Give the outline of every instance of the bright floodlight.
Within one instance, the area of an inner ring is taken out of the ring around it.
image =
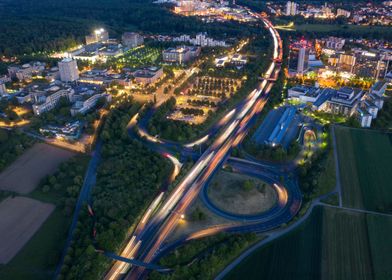
[[[101,29],[97,29],[95,30],[95,34],[99,35],[104,32],[104,30],[102,27]]]

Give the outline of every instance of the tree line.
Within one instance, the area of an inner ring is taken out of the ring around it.
[[[0,171],[4,170],[7,166],[11,164],[16,158],[24,153],[24,151],[31,147],[36,141],[32,138],[24,134],[20,131],[16,130],[15,131],[11,131],[0,129]]]
[[[252,233],[242,234],[235,234],[221,233],[214,236],[208,237],[202,239],[194,240],[176,249],[160,260],[160,262],[163,266],[173,268],[173,272],[169,274],[160,274],[156,272],[151,273],[150,278],[152,280],[196,279],[214,279],[220,271],[244,250],[256,241],[257,239],[256,235]]]
[[[96,246],[105,250],[116,252],[120,251],[124,241],[128,238],[128,231],[154,197],[164,177],[168,176],[170,165],[162,157],[150,151],[140,142],[129,137],[127,129],[127,125],[132,116],[139,110],[140,105],[132,102],[122,104],[111,111],[102,130],[101,137],[103,141],[102,154],[102,159],[97,171],[97,181],[92,194],[92,207],[96,216]],[[96,252],[91,235],[92,229],[92,222],[86,210],[82,213],[75,232],[74,241],[67,255],[68,262],[62,267],[60,279],[99,279],[110,266],[111,260]]]

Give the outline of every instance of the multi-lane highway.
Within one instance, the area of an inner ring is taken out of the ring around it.
[[[274,46],[272,61],[264,76],[263,80],[259,86],[249,94],[245,100],[216,125],[215,129],[221,129],[222,131],[200,157],[192,168],[170,194],[164,199],[162,193],[157,197],[140,221],[131,239],[121,254],[122,257],[130,259],[135,258],[144,263],[149,263],[155,260],[163,246],[164,242],[173,231],[187,209],[204,188],[215,173],[229,157],[231,149],[239,144],[246,135],[252,119],[263,110],[274,82],[273,78],[279,73],[282,56],[282,44],[279,34],[268,20],[259,15],[253,14],[262,20],[273,38]],[[205,232],[198,233],[190,238],[194,238],[214,233],[221,230],[232,231],[244,231],[248,230],[259,231],[275,227],[291,218],[296,212],[298,207],[291,207],[301,201],[297,198],[295,186],[288,192],[286,188],[276,183],[276,190],[279,196],[279,202],[277,207],[267,215],[254,220],[246,226],[235,225],[205,230]],[[125,262],[117,261],[107,275],[105,279],[119,279],[125,276],[126,279],[139,279],[145,275],[145,269],[141,267],[131,267]],[[150,143],[175,145],[148,135],[142,127],[137,132],[146,138]],[[207,135],[198,141],[188,144],[184,148],[191,148],[207,140],[211,135]],[[243,162],[235,162],[235,168],[239,169],[244,168],[243,172],[253,172],[245,167]],[[166,153],[167,157],[177,166],[176,173],[179,169],[179,164],[171,155]]]

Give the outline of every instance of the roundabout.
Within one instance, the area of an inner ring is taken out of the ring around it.
[[[274,187],[258,178],[225,171],[220,171],[213,179],[208,187],[207,194],[210,201],[218,208],[231,214],[242,215],[258,215],[272,208],[277,203],[277,193]]]
[[[300,192],[299,191],[296,178],[285,178],[285,182],[283,185],[279,180],[282,176],[282,174],[277,174],[264,168],[260,167],[244,162],[240,159],[232,159],[228,162],[232,167],[234,172],[240,174],[244,175],[264,183],[271,188],[270,190],[275,196],[275,203],[269,203],[269,207],[265,207],[263,211],[250,213],[240,212],[234,213],[230,209],[233,205],[227,205],[224,207],[219,207],[211,198],[209,194],[210,183],[205,184],[200,193],[199,196],[201,200],[208,210],[217,215],[226,219],[237,222],[262,223],[272,220],[277,217],[281,217],[281,215],[291,208],[292,203],[298,203],[294,209],[297,211],[297,208],[300,204],[300,195],[297,200],[296,194]]]

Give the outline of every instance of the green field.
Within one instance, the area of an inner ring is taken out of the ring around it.
[[[0,265],[0,279],[22,280],[26,279],[33,280],[38,280],[51,279],[62,252],[67,235],[69,226],[71,222],[73,209],[81,186],[83,182],[83,177],[89,161],[89,157],[84,155],[79,155],[63,163],[55,173],[44,178],[39,186],[27,196],[40,201],[57,205],[54,211],[17,255],[6,265]]]
[[[392,279],[392,269],[390,265],[392,261],[392,238],[390,234],[392,223],[391,217],[350,212],[332,208],[317,207],[306,222],[295,230],[257,250],[232,271],[225,279],[241,279],[242,275],[247,275],[247,279],[359,279]]]
[[[318,179],[318,184],[314,197],[320,196],[324,194],[326,194],[334,190],[334,189],[336,185],[336,174],[335,163],[334,152],[333,148],[330,148],[328,152],[328,153],[325,164],[325,168]]]
[[[360,208],[375,211],[379,211],[392,213],[392,164],[392,134],[388,134],[370,130],[352,129],[341,127],[335,129],[339,159],[339,165],[341,178],[343,205],[347,207]]]
[[[391,236],[392,228],[392,219],[384,216],[376,215],[368,215],[367,218],[368,232],[368,236],[370,241],[371,247],[375,277],[375,279],[392,279],[392,271],[391,267],[392,261],[392,240]]]
[[[37,232],[21,251],[16,256],[11,262],[6,265],[0,265],[0,279],[5,279],[20,280],[29,279],[38,280],[51,279],[53,272],[58,261],[63,247],[70,221],[70,218],[65,217],[60,209],[57,208],[49,217]]]
[[[350,25],[341,25],[319,24],[302,24],[300,25],[295,25],[294,29],[298,31],[310,31],[319,32],[340,31],[345,31],[350,32],[350,31],[358,33],[362,33],[381,32],[392,33],[392,32],[389,27],[381,26],[372,26]]]
[[[322,257],[320,261],[322,264],[322,279],[372,279],[372,266],[369,240],[367,236],[366,217],[362,214],[350,212],[345,212],[338,209],[324,209],[322,219],[323,221],[322,242],[319,247],[322,252]]]
[[[283,31],[287,31],[310,32],[319,32],[323,33],[330,32],[337,33],[361,35],[372,36],[379,36],[379,35],[388,37],[392,35],[392,29],[387,26],[376,26],[354,25],[346,24],[338,25],[340,24],[316,23],[312,23],[304,24],[306,23],[297,24],[290,26],[288,21],[284,20],[277,20],[276,23],[279,29]]]
[[[232,271],[225,279],[233,280],[240,279],[245,275],[250,279],[319,279],[321,269],[320,264],[321,253],[319,249],[319,244],[321,244],[321,209],[317,209],[310,218],[299,229],[294,231],[287,236],[280,238],[264,247],[257,250]]]

